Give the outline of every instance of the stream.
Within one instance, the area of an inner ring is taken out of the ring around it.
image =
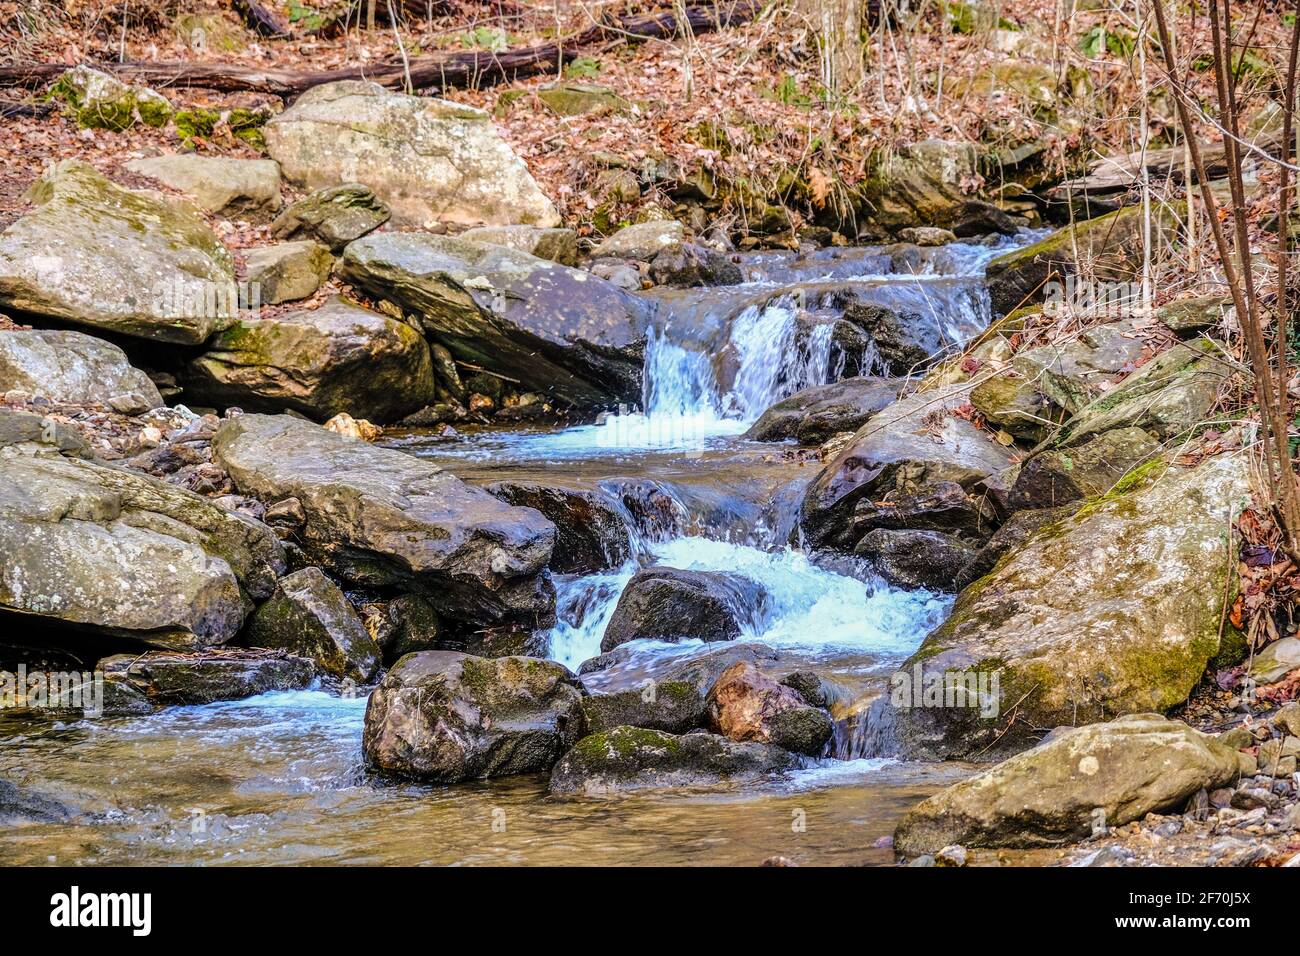
[[[150,716],[39,724],[0,717],[0,776],[71,808],[69,818],[7,825],[0,830],[0,864],[121,864],[756,864],[777,854],[802,864],[890,864],[893,850],[879,844],[910,804],[970,773],[970,767],[864,758],[850,728],[837,733],[830,756],[757,787],[696,792],[658,791],[601,799],[551,798],[544,777],[519,777],[447,787],[378,781],[363,770],[361,736],[366,700],[310,689],[195,707],[173,707]],[[636,556],[621,567],[591,575],[557,575],[558,622],[534,641],[575,672],[600,653],[601,635],[622,589],[638,567],[657,565],[738,573],[763,584],[772,599],[740,638],[770,647],[769,674],[811,669],[845,688],[848,714],[882,691],[892,670],[949,611],[951,596],[893,588],[856,560],[816,558],[799,548],[796,517],[802,490],[820,468],[816,458],[787,445],[747,442],[740,435],[768,406],[802,388],[835,380],[846,373],[835,343],[835,323],[846,297],[918,315],[929,351],[956,346],[987,325],[990,311],[982,271],[992,257],[1039,237],[1029,231],[1016,237],[922,249],[911,247],[825,249],[801,258],[790,252],[745,256],[746,283],[720,289],[656,290],[657,317],[647,345],[643,404],[578,427],[470,428],[448,438],[417,430],[386,432],[386,445],[429,459],[471,483],[527,478],[606,490],[623,502]],[[581,673],[592,692],[635,686],[662,668],[719,646],[638,641],[618,649],[611,665]]]

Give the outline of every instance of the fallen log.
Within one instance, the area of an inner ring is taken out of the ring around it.
[[[633,42],[677,36],[680,26],[675,12],[620,17],[556,42],[510,49],[497,53],[476,50],[412,58],[408,66],[395,62],[314,72],[251,67],[228,64],[161,62],[94,63],[93,67],[139,83],[157,87],[192,86],[224,92],[259,92],[289,98],[322,84],[344,80],[367,80],[385,87],[404,87],[408,71],[412,87],[424,89],[478,86],[557,70],[595,44],[610,42]],[[686,20],[695,35],[752,20],[762,7],[758,0],[738,0],[730,3],[687,8]],[[29,63],[0,67],[0,88],[48,82],[69,68],[67,64]]]

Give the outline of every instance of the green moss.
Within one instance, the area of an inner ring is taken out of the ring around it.
[[[230,111],[227,118],[227,123],[232,135],[256,149],[264,151],[266,144],[263,128],[270,117],[269,113],[263,110],[257,110],[242,108],[235,108]]]
[[[208,137],[212,135],[220,119],[220,114],[213,110],[197,107],[193,109],[177,111],[173,116],[173,121],[179,136],[186,142],[196,137]]]

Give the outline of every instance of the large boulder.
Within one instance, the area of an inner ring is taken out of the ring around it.
[[[1239,775],[1238,756],[1233,749],[1183,723],[1152,714],[1133,714],[1105,723],[1069,729],[1027,752],[1011,758],[974,777],[940,791],[909,811],[895,831],[895,851],[912,856],[935,852],[945,846],[1006,847],[1056,846],[1080,840],[1143,818],[1147,813],[1182,809],[1189,798],[1202,789],[1212,790],[1232,783]]]
[[[368,764],[383,772],[442,783],[546,771],[582,736],[581,684],[566,668],[555,662],[525,657],[482,658],[451,651],[429,651],[408,655],[396,664],[370,697],[366,712],[362,747]]]
[[[0,306],[111,332],[182,344],[197,344],[233,323],[239,307],[232,257],[195,208],[183,202],[173,202],[152,193],[128,190],[111,183],[83,161],[65,160],[51,167],[27,193],[37,208],[8,227],[0,237]]]
[[[161,651],[110,656],[98,662],[96,669],[103,672],[105,712],[138,712],[146,708],[180,705],[193,705],[239,699],[272,691],[302,690],[310,686],[316,675],[312,661],[278,651],[235,648],[221,648],[192,653]]]
[[[534,481],[508,480],[491,483],[487,488],[489,492],[508,504],[536,509],[556,525],[557,533],[550,569],[559,573],[591,573],[619,567],[633,555],[632,529],[629,517],[612,497],[599,489],[574,488]]]
[[[280,207],[280,171],[275,161],[181,154],[141,158],[127,162],[124,167],[132,172],[151,178],[188,195],[205,211],[228,218],[243,217],[268,217]]]
[[[1045,526],[959,595],[951,614],[900,669],[893,691],[873,705],[869,722],[888,750],[942,758],[971,757],[992,746],[1012,751],[1033,741],[1036,728],[1099,721],[1116,714],[1166,710],[1184,701],[1220,648],[1225,598],[1236,566],[1227,535],[1230,516],[1248,496],[1248,462],[1241,454],[1215,457],[1190,470],[1155,463],[1135,473],[1109,496],[1088,503],[1074,515]],[[922,690],[978,687],[981,700],[933,707]]]
[[[694,639],[712,642],[734,640],[763,616],[767,602],[767,594],[759,585],[748,579],[722,572],[688,571],[665,567],[653,567],[638,571],[624,589],[602,637],[601,650],[606,653],[629,641],[647,639],[671,642]]]
[[[855,505],[865,499],[880,501],[891,495],[910,495],[941,482],[954,482],[967,492],[981,490],[1012,463],[1011,452],[965,418],[952,413],[967,401],[968,388],[947,387],[913,395],[894,403],[868,421],[810,483],[801,506],[801,525],[809,541],[816,546],[851,547],[867,529],[850,521]]]
[[[209,350],[191,362],[185,383],[192,401],[266,411],[295,410],[322,422],[342,412],[377,423],[393,421],[434,401],[435,387],[431,354],[422,334],[410,326],[335,295],[318,308],[269,317],[242,320],[212,339]]]
[[[347,581],[363,585],[416,590],[441,614],[455,621],[482,623],[517,621],[528,624],[550,621],[554,612],[554,589],[544,572],[554,544],[555,527],[534,509],[513,507],[414,456],[353,440],[291,416],[248,415],[223,422],[213,442],[213,456],[229,473],[239,491],[271,504],[293,497],[299,501],[305,521],[298,535],[306,554]]]
[[[723,672],[708,693],[706,701],[710,724],[715,731],[732,740],[769,743],[793,752],[818,756],[833,733],[832,721],[825,711],[809,705],[799,692],[764,675],[750,662],[738,661]]]
[[[149,408],[160,407],[163,401],[155,385],[145,373],[131,366],[125,354],[115,345],[75,331],[53,330],[14,330],[0,332],[0,393],[18,389],[61,403],[105,403],[122,396],[135,396]]]
[[[263,128],[269,155],[279,162],[284,176],[311,189],[358,181],[366,183],[391,207],[396,224],[421,228],[441,222],[472,225],[529,224],[547,227],[559,225],[559,215],[520,159],[498,134],[488,114],[476,108],[431,97],[404,95],[365,81],[341,81],[311,88]]]
[[[291,573],[280,580],[273,595],[259,607],[249,623],[245,639],[252,646],[282,649],[313,662],[322,672],[337,678],[349,678],[362,684],[371,680],[380,664],[381,652],[367,628],[342,591],[317,568],[310,567]]]
[[[1093,279],[1114,282],[1138,282],[1142,262],[1141,245],[1144,229],[1143,209],[1139,204],[1109,214],[1063,227],[1038,242],[1007,253],[989,263],[986,273],[993,312],[1005,315],[1025,304],[1041,301],[1051,291],[1047,285],[1054,280],[1062,283],[1085,267]],[[1169,207],[1159,206],[1152,211],[1153,236],[1172,236],[1178,228],[1178,213]]]
[[[905,382],[899,379],[866,377],[853,377],[830,384],[805,389],[769,407],[742,437],[756,441],[778,441],[793,439],[804,445],[821,444],[837,433],[857,431],[873,416],[896,401]]]
[[[592,275],[510,249],[441,236],[412,233],[381,233],[361,239],[347,246],[340,272],[352,284],[418,318],[432,338],[449,349],[457,359],[507,376],[529,390],[578,406],[597,406],[641,400],[641,369],[650,313],[649,304]]]
[[[0,608],[32,616],[56,627],[79,628],[104,637],[124,637],[173,650],[194,650],[225,643],[239,631],[254,599],[267,597],[284,568],[284,553],[272,532],[260,523],[220,508],[200,496],[143,474],[71,459],[21,455],[12,449],[0,454],[0,551],[5,557],[0,572]]]
[[[550,777],[550,789],[553,794],[597,796],[644,789],[711,787],[726,783],[751,783],[798,766],[798,758],[779,747],[757,742],[737,742],[714,734],[692,733],[679,736],[664,731],[624,726],[585,737],[555,765]]]

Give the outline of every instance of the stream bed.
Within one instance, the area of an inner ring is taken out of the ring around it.
[[[755,864],[777,855],[802,864],[889,864],[894,854],[881,843],[910,804],[972,772],[969,767],[863,758],[850,734],[837,734],[830,756],[762,785],[697,792],[664,791],[598,799],[550,797],[544,777],[520,777],[446,787],[386,782],[365,773],[360,746],[366,698],[316,689],[194,707],[174,707],[150,716],[47,723],[0,717],[0,777],[60,804],[67,812],[0,828],[0,864],[118,864]],[[725,289],[658,291],[658,318],[649,338],[642,408],[616,410],[594,425],[467,429],[448,438],[417,430],[386,433],[385,445],[432,460],[467,481],[532,480],[607,490],[622,500],[653,493],[658,508],[626,514],[635,554],[624,565],[594,574],[556,576],[558,620],[536,643],[575,672],[600,652],[601,635],[622,589],[637,568],[654,565],[735,573],[758,581],[770,595],[769,605],[741,637],[773,650],[772,675],[811,669],[845,688],[853,701],[869,701],[947,612],[951,596],[894,588],[854,559],[821,559],[800,549],[796,515],[802,491],[820,467],[815,457],[788,445],[747,442],[742,433],[768,406],[802,388],[837,380],[844,372],[830,335],[843,294],[919,316],[934,351],[957,345],[987,325],[989,310],[982,269],[993,256],[1037,237],[1027,232],[1014,238],[936,248],[823,250],[805,258],[771,252],[746,259],[749,282]],[[593,692],[634,686],[664,666],[717,648],[690,640],[678,644],[638,641],[620,648],[615,664],[581,675]]]

